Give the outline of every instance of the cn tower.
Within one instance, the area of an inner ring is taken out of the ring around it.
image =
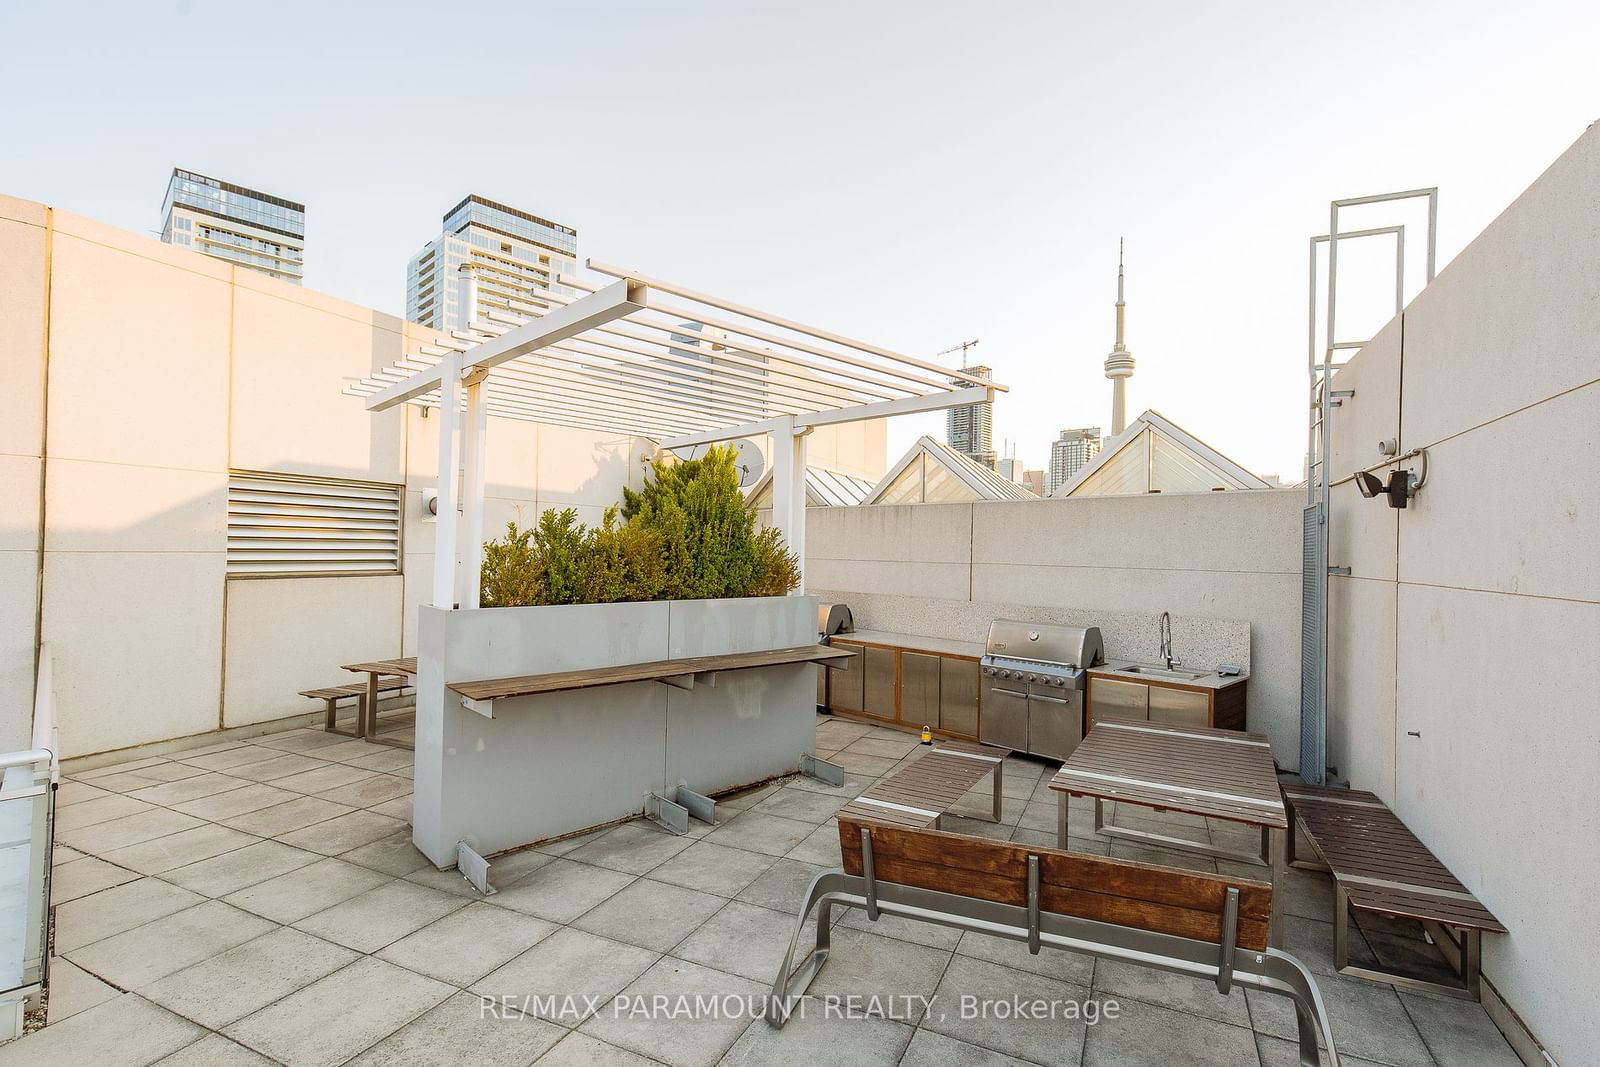
[[[1115,341],[1114,346],[1104,363],[1104,374],[1113,384],[1112,409],[1110,436],[1114,438],[1120,435],[1126,427],[1126,406],[1125,381],[1133,375],[1135,362],[1124,342],[1125,303],[1124,291],[1123,243],[1119,238],[1119,259],[1117,289]]]

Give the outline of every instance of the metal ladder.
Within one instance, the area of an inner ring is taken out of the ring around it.
[[[1429,202],[1426,241],[1426,283],[1435,277],[1438,188],[1431,187],[1330,201],[1329,232],[1309,238],[1308,303],[1308,426],[1306,472],[1307,499],[1302,518],[1302,652],[1300,718],[1300,775],[1309,784],[1322,785],[1327,771],[1326,741],[1328,622],[1328,580],[1330,572],[1348,573],[1348,568],[1330,568],[1328,561],[1328,521],[1331,483],[1328,470],[1332,414],[1354,391],[1333,389],[1334,374],[1349,362],[1339,354],[1364,347],[1371,340],[1339,341],[1337,332],[1338,252],[1341,241],[1392,235],[1395,242],[1394,314],[1399,315],[1404,307],[1405,226],[1396,224],[1341,232],[1339,222],[1341,209],[1422,198]],[[1318,255],[1320,245],[1327,245],[1324,344],[1318,345],[1319,289]]]

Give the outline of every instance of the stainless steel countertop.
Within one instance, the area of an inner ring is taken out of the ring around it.
[[[1247,671],[1231,677],[1219,677],[1214,670],[1197,679],[1183,679],[1171,678],[1158,674],[1129,673],[1124,669],[1130,666],[1152,666],[1141,661],[1123,660],[1109,660],[1108,662],[1089,670],[1090,676],[1102,676],[1157,685],[1179,685],[1207,689],[1219,690],[1248,680],[1249,675]],[[1200,673],[1197,669],[1187,673]],[[1188,668],[1178,667],[1179,672]]]

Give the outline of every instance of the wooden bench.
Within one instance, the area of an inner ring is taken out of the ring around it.
[[[939,742],[928,752],[877,783],[841,809],[840,815],[904,826],[942,828],[942,816],[986,775],[993,775],[993,809],[991,821],[1000,823],[1002,811],[1003,760],[1010,750],[994,746],[952,740]]]
[[[369,687],[366,682],[340,686],[319,688],[300,692],[300,696],[324,700],[326,705],[325,730],[353,737],[364,736],[360,729],[360,725],[368,715],[365,703]],[[347,698],[355,698],[357,720],[357,729],[348,731],[337,728],[337,704]],[[389,692],[402,689],[411,683],[405,677],[379,678],[376,682],[376,692]],[[375,708],[370,717],[376,719]]]
[[[493,719],[495,702],[520,697],[639,682],[657,682],[680,689],[692,690],[697,680],[714,680],[716,673],[767,667],[817,663],[836,668],[856,654],[849,650],[814,644],[787,648],[683,658],[503,678],[448,683],[447,688],[459,696],[463,707]]]
[[[1484,931],[1503,933],[1508,931],[1375,794],[1356,790],[1287,784],[1283,791],[1292,828],[1297,819],[1324,862],[1295,859],[1291,834],[1288,860],[1295,866],[1329,872],[1334,880],[1334,955],[1337,972],[1410,988],[1418,988],[1466,999],[1481,1000],[1481,936]],[[1460,987],[1384,970],[1350,965],[1348,957],[1348,927],[1351,908],[1391,917],[1417,919],[1462,978]]]
[[[884,914],[1025,942],[1033,954],[1048,946],[1210,980],[1223,995],[1237,985],[1290,998],[1295,1005],[1302,1065],[1338,1064],[1326,1009],[1312,973],[1294,957],[1267,946],[1272,886],[1262,882],[852,818],[841,812],[839,823],[843,867],[819,873],[807,889],[766,1011],[769,1024],[781,1028],[828,957],[833,907],[860,908],[874,922]],[[793,962],[809,916],[817,911],[815,946],[797,968]],[[1319,1036],[1327,1048],[1326,1060],[1318,1060]]]

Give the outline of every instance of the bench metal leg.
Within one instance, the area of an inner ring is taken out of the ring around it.
[[[1031,891],[1028,908],[876,880],[869,865],[870,852],[864,846],[862,875],[853,877],[836,868],[818,873],[806,890],[767,1005],[766,1021],[775,1028],[783,1027],[828,957],[833,908],[860,908],[871,916],[880,911],[901,918],[1023,942],[1030,947],[1060,949],[1238,986],[1292,999],[1296,1008],[1300,1063],[1305,1067],[1339,1066],[1326,1007],[1312,974],[1300,961],[1278,950],[1235,949],[1229,966],[1218,958],[1222,946],[1054,913],[1040,914],[1036,893]],[[814,910],[817,915],[815,946],[796,967],[806,922]],[[1039,870],[1035,861],[1029,874]],[[1030,889],[1038,883],[1030,876]]]
[[[334,731],[336,726],[337,719],[336,712],[336,698],[325,698],[326,709],[325,722],[325,731]]]
[[[999,825],[1002,821],[1002,795],[1003,773],[1003,760],[995,764],[993,774],[993,822]]]
[[[1246,852],[1213,845],[1209,843],[1160,833],[1115,825],[1106,818],[1104,798],[1096,797],[1094,830],[1099,835],[1107,838],[1125,840],[1153,847],[1190,852],[1211,857],[1271,866],[1268,828],[1263,827],[1260,848],[1254,851]]]
[[[775,1028],[780,1028],[788,1021],[794,1005],[805,992],[827,959],[831,945],[832,903],[825,900],[818,904],[821,898],[842,888],[846,877],[840,870],[822,871],[813,880],[802,901],[789,944],[773,986],[766,1013],[766,1021]],[[815,945],[797,969],[794,965],[794,959],[806,921],[813,910],[817,913]]]
[[[366,692],[364,702],[364,720],[361,726],[361,736],[365,738],[376,736],[378,732],[377,725],[379,695],[378,684],[378,673],[368,671]]]
[[[1066,792],[1058,792],[1057,835],[1057,848],[1068,851],[1069,796]]]
[[[1273,891],[1270,907],[1269,930],[1269,945],[1283,950],[1287,944],[1284,914],[1285,883],[1287,866],[1287,838],[1292,832],[1292,827],[1288,830],[1273,828],[1266,835]]]
[[[1350,905],[1347,891],[1335,880],[1334,887],[1335,912],[1334,919],[1334,962],[1338,974],[1385,983],[1401,989],[1426,991],[1459,999],[1481,1001],[1481,931],[1461,928],[1459,940],[1440,924],[1429,922],[1422,923],[1446,959],[1461,975],[1462,985],[1437,982],[1376,968],[1349,964],[1349,941]]]

